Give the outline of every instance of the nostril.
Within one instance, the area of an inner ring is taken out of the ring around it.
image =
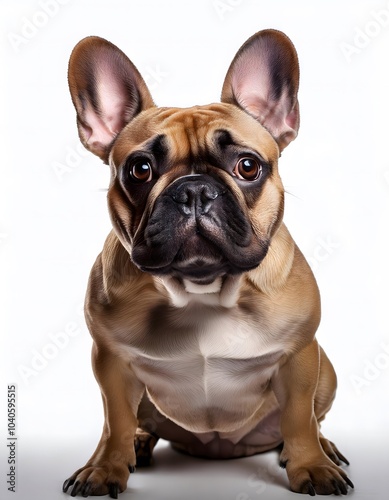
[[[181,189],[174,193],[172,197],[174,201],[178,206],[181,213],[187,216],[190,216],[194,214],[196,210],[196,197],[194,192],[189,188],[187,189]]]
[[[187,191],[185,191],[181,190],[181,191],[174,193],[173,193],[172,197],[175,202],[178,203],[183,204],[187,204],[189,200],[189,195]]]
[[[214,201],[217,197],[219,195],[211,196],[207,196],[203,193],[201,196],[201,200],[199,206],[200,210],[202,214],[206,214],[209,212],[212,207]]]
[[[206,186],[208,185],[204,186],[201,192],[201,199],[202,201],[215,200],[219,195],[219,193],[215,189],[210,186]]]
[[[182,186],[182,188],[173,193],[172,197],[175,202],[179,204],[188,205],[186,206],[191,206],[195,205],[200,193],[199,194],[199,190],[192,186]]]

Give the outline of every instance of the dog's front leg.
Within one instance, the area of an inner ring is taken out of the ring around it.
[[[102,436],[96,450],[86,465],[75,472],[64,484],[63,488],[64,492],[70,491],[71,496],[75,496],[79,493],[84,497],[91,495],[103,495],[108,494],[113,498],[117,498],[119,492],[126,490],[129,472],[135,470],[136,458],[134,448],[134,440],[137,427],[137,410],[145,387],[136,379],[129,366],[107,349],[99,347],[95,344],[92,352],[94,372],[101,390],[104,406],[105,421]]]
[[[275,376],[272,381],[272,386],[281,407],[281,431],[285,442],[281,456],[281,464],[286,467],[291,488],[294,492],[313,494],[347,494],[347,484],[352,485],[344,471],[328,458],[321,446],[319,438],[319,427],[315,411],[315,395],[318,384],[320,365],[320,353],[318,344],[316,339],[300,351],[292,355]]]

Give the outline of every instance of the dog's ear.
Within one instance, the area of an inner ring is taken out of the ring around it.
[[[299,82],[299,69],[297,53],[289,38],[281,32],[274,30],[265,30],[259,32],[246,41],[234,58],[227,73],[222,91],[221,101],[237,105],[254,117],[270,132],[278,144],[281,152],[297,135],[299,124],[299,108],[297,98],[297,94]]]
[[[136,68],[123,52],[110,42],[98,37],[87,37],[79,42],[74,49],[70,57],[68,75],[69,84],[72,100],[77,112],[77,121],[80,138],[85,147],[108,163],[109,153],[113,142],[118,133],[141,111],[154,106],[153,100],[143,79]]]

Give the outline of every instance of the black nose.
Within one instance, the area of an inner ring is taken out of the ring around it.
[[[199,216],[207,214],[210,210],[214,202],[219,196],[223,194],[224,190],[223,186],[211,177],[206,175],[197,175],[185,177],[174,182],[174,183],[171,187],[170,195],[177,205],[182,214],[189,216]]]

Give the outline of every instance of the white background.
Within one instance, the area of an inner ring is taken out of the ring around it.
[[[50,15],[44,13],[45,0],[1,1],[0,139],[1,143],[0,218],[1,300],[0,498],[64,499],[61,482],[88,459],[101,433],[103,405],[89,365],[91,341],[82,317],[82,303],[89,271],[110,228],[105,199],[109,168],[79,146],[73,109],[67,87],[67,63],[72,47],[86,35],[104,36],[124,50],[147,79],[157,104],[187,106],[217,101],[228,65],[241,44],[257,30],[272,27],[284,31],[293,41],[299,53],[301,70],[301,127],[298,139],[284,152],[279,166],[287,193],[285,218],[290,231],[313,267],[322,293],[323,319],[317,336],[336,367],[340,383],[337,398],[323,429],[350,460],[349,474],[357,487],[350,498],[379,500],[387,498],[389,388],[388,256],[389,172],[388,146],[389,84],[389,3],[384,0],[305,1],[203,0],[148,0],[50,1]],[[277,453],[226,462],[212,462],[182,457],[162,443],[157,449],[155,467],[134,474],[122,499],[213,499],[234,500],[299,498],[288,491],[285,473],[277,468]],[[18,384],[17,494],[7,493],[6,402],[7,384]]]

